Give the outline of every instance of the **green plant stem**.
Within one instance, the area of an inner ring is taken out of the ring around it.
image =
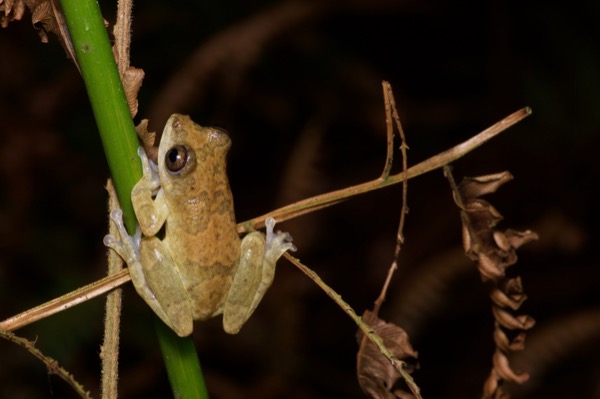
[[[167,326],[158,318],[158,317],[154,317],[156,334],[157,333],[166,368],[173,392],[175,398],[209,398],[208,394],[198,360],[193,340],[180,338]],[[198,371],[190,372],[190,364],[195,362]],[[170,354],[178,354],[178,356],[173,356]]]
[[[100,134],[111,173],[124,216],[126,226],[130,232],[135,231],[136,222],[130,198],[131,189],[141,177],[141,166],[137,154],[138,142],[121,82],[99,6],[96,0],[61,0],[61,5]],[[180,338],[174,334],[156,329],[173,390],[177,398],[207,398],[206,391],[192,337]],[[171,371],[171,365],[176,365]]]
[[[124,213],[125,223],[130,232],[134,232],[136,224],[130,197],[131,188],[141,178],[141,165],[136,153],[139,145],[123,89],[100,10],[96,0],[61,0],[61,4],[90,101],[97,124],[119,200]]]
[[[115,61],[110,45],[98,3],[93,0],[61,0],[61,4],[73,43],[83,78],[94,114],[108,163],[115,185],[128,230],[134,233],[136,224],[129,193],[142,174],[140,162],[136,154],[139,145]]]

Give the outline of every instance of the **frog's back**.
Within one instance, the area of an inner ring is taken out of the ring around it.
[[[231,143],[227,133],[220,129],[205,127],[195,124],[189,117],[181,115],[172,115],[159,149],[159,171],[162,188],[169,214],[166,221],[165,239],[179,270],[183,283],[194,305],[194,319],[206,319],[220,311],[237,265],[240,253],[240,241],[237,231],[232,197],[226,171],[226,156]]]

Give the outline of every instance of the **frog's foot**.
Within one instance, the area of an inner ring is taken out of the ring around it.
[[[160,187],[160,183],[158,171],[158,166],[153,161],[148,158],[144,148],[140,146],[137,151],[138,155],[141,159],[143,172],[143,179],[146,179],[148,182],[148,186],[152,191],[155,195]]]
[[[138,226],[134,236],[129,235],[123,223],[123,214],[121,209],[116,209],[110,212],[110,218],[117,228],[119,237],[119,239],[110,234],[106,235],[103,240],[104,245],[112,249],[123,258],[128,265],[139,264],[141,260],[140,253],[141,232]]]
[[[296,251],[296,247],[292,242],[292,236],[286,232],[274,232],[274,227],[276,223],[274,218],[268,217],[265,222],[266,228],[266,240],[265,257],[270,261],[275,262],[287,251]]]

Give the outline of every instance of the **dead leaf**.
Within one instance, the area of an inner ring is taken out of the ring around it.
[[[464,178],[458,187],[458,192],[453,193],[455,201],[461,208],[466,221],[463,220],[463,240],[466,254],[472,259],[478,261],[478,267],[484,281],[496,281],[504,276],[506,268],[517,262],[517,256],[515,250],[524,244],[538,238],[537,234],[530,231],[520,232],[510,229],[503,232],[494,229],[503,216],[488,202],[478,197],[495,192],[503,184],[514,178],[508,171],[495,174],[471,178],[471,177]]]
[[[24,0],[0,0],[0,13],[2,13],[1,26],[4,28],[6,28],[10,22],[15,20],[19,20],[24,16],[26,6]]]
[[[359,331],[356,336],[360,346],[357,357],[357,368],[358,380],[362,390],[370,397],[376,399],[403,399],[414,398],[408,389],[404,389],[402,378],[398,372],[376,346]],[[362,318],[382,340],[384,344],[394,356],[401,360],[406,361],[410,368],[406,368],[408,372],[412,372],[416,366],[409,366],[415,363],[418,354],[411,346],[407,333],[398,326],[381,320],[372,312],[368,310],[363,314]]]
[[[489,175],[474,177],[465,177],[459,185],[459,191],[464,204],[472,202],[476,198],[495,192],[500,186],[513,179],[512,173],[505,171],[498,173]]]
[[[509,364],[508,359],[505,354],[498,350],[494,354],[493,358],[494,368],[499,377],[503,379],[508,381],[512,381],[517,383],[522,384],[529,379],[529,374],[525,372],[517,373],[513,371]]]
[[[121,77],[125,94],[132,117],[137,114],[138,107],[138,103],[137,96],[142,84],[143,79],[145,74],[142,69],[132,67],[128,67],[124,73]]]
[[[41,42],[48,43],[48,33],[52,33],[57,36],[68,57],[72,59],[78,68],[75,52],[71,40],[58,0],[0,0],[0,12],[4,13],[1,23],[2,27],[6,27],[10,21],[19,20],[24,16],[25,7],[29,10],[32,16],[32,24],[38,31]]]
[[[484,385],[483,399],[509,398],[503,390],[501,382],[505,380],[521,384],[528,380],[529,373],[517,373],[511,369],[506,353],[525,349],[525,332],[533,327],[536,322],[530,316],[513,314],[526,299],[520,277],[506,278],[505,269],[517,262],[516,250],[522,245],[538,238],[537,234],[529,230],[521,232],[510,229],[503,231],[495,230],[496,225],[502,218],[501,214],[488,202],[478,197],[495,192],[503,184],[512,179],[512,175],[508,172],[473,178],[466,178],[453,191],[455,201],[460,208],[463,225],[463,235],[465,251],[468,257],[476,261],[483,280],[492,282],[490,297],[493,303],[492,310],[495,319],[494,340],[496,348],[493,358],[493,368]],[[451,176],[451,185],[455,187]]]
[[[135,128],[136,132],[147,155],[155,164],[157,164],[158,150],[158,144],[157,140],[160,139],[156,137],[156,132],[152,132],[148,131],[148,119],[143,119]]]
[[[526,315],[522,315],[516,316],[507,311],[495,306],[492,309],[495,318],[498,323],[502,326],[510,330],[515,330],[519,329],[524,330],[528,330],[534,326],[535,322],[532,318]]]
[[[504,308],[509,308],[516,311],[527,298],[522,292],[512,292],[506,288],[501,290],[499,289],[493,290],[490,296],[494,303],[498,306]]]

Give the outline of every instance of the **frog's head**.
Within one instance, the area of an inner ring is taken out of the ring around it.
[[[191,174],[200,169],[202,173],[215,175],[225,172],[226,155],[231,144],[231,140],[225,130],[212,127],[203,127],[195,123],[187,115],[174,114],[168,119],[160,142],[158,158],[159,171],[164,172],[172,176],[183,176]]]
[[[161,187],[169,201],[177,201],[199,205],[213,202],[212,197],[221,193],[230,193],[226,170],[226,156],[232,142],[224,130],[210,127],[203,127],[195,123],[187,116],[174,114],[169,119],[166,125],[160,142],[158,156],[158,169]]]

